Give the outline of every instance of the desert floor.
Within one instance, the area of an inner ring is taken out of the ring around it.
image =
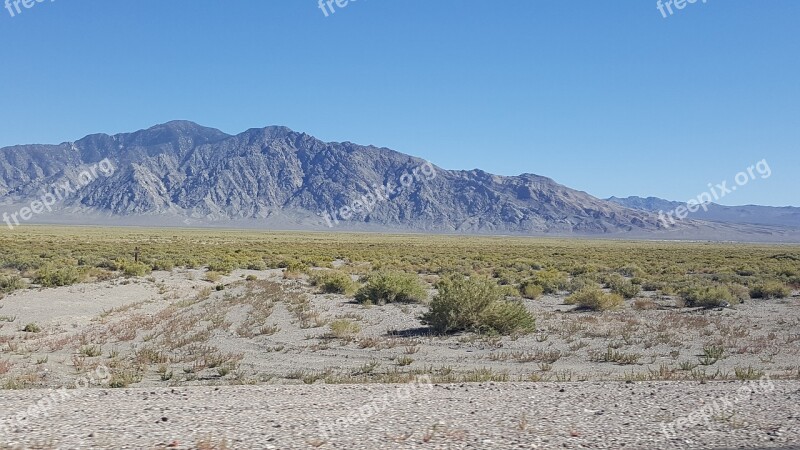
[[[181,269],[148,276],[41,290],[16,291],[0,301],[0,377],[1,389],[0,441],[10,448],[619,448],[798,448],[800,444],[800,298],[750,302],[720,309],[675,308],[673,299],[654,296],[618,311],[580,312],[565,304],[563,295],[524,301],[537,319],[537,332],[527,336],[431,335],[418,319],[425,305],[363,306],[342,295],[319,294],[304,276],[286,278],[281,269],[258,271],[238,270],[210,284],[202,271]]]

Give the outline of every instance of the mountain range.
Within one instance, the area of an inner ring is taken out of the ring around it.
[[[233,228],[384,231],[489,234],[615,236],[660,239],[696,239],[778,241],[800,241],[800,208],[774,209],[756,206],[735,208],[716,205],[703,215],[698,213],[674,226],[666,226],[654,212],[674,204],[656,198],[600,199],[539,175],[499,176],[479,170],[445,170],[425,160],[385,148],[359,145],[349,142],[324,142],[304,133],[277,126],[248,130],[234,136],[187,121],[174,121],[131,133],[90,135],[76,141],[53,145],[19,145],[0,149],[0,210],[7,224],[40,223],[165,226],[209,226]],[[60,192],[59,186],[74,187]]]
[[[781,227],[800,227],[800,208],[791,206],[777,207],[754,205],[730,206],[721,205],[714,203],[709,203],[692,213],[692,219],[722,223],[766,225]],[[656,213],[670,211],[674,211],[677,207],[686,205],[686,203],[666,200],[654,197],[644,197],[631,196],[624,198],[612,197],[607,200],[629,208]]]

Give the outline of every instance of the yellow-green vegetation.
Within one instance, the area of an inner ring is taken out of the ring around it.
[[[334,320],[330,325],[331,330],[330,335],[335,338],[342,339],[351,339],[357,334],[361,331],[360,325],[352,321],[346,319]]]
[[[611,290],[614,293],[628,299],[636,297],[640,291],[640,286],[627,279],[622,275],[618,273],[611,273],[604,277],[605,286]]]
[[[0,293],[11,292],[15,290],[22,289],[25,287],[25,283],[20,276],[16,275],[7,275],[0,273]]]
[[[720,306],[723,302],[732,303],[736,301],[732,292],[728,287],[721,285],[707,285],[705,286],[695,286],[684,288],[680,293],[681,298],[685,301],[686,306],[695,307],[704,307],[708,308]]]
[[[800,285],[800,246],[717,243],[642,242],[596,240],[511,237],[485,237],[271,232],[212,230],[27,226],[0,236],[0,289],[6,293],[29,285],[57,286],[113,276],[127,276],[171,268],[203,268],[225,274],[235,269],[285,268],[290,275],[304,272],[310,267],[333,268],[333,261],[346,261],[343,272],[357,276],[385,270],[412,274],[445,276],[452,273],[493,278],[500,284],[529,290],[525,296],[534,296],[539,289],[524,286],[540,286],[544,294],[568,290],[576,292],[616,272],[627,281],[616,289],[629,296],[636,286],[668,296],[704,287],[724,286],[734,299],[743,297],[744,290],[756,297],[785,297]],[[133,263],[137,247],[139,264]]]
[[[456,274],[443,279],[437,285],[438,293],[431,302],[430,309],[422,318],[423,323],[429,325],[434,332],[441,334],[460,331],[473,331],[506,334],[531,332],[535,330],[535,319],[520,301],[506,300],[503,290],[494,281],[483,278],[469,278]]]
[[[581,309],[585,309],[595,311],[601,311],[618,309],[624,305],[624,301],[621,295],[614,293],[607,293],[596,287],[589,287],[572,294],[566,299],[565,303],[577,305]]]
[[[775,281],[769,281],[755,285],[751,288],[749,293],[752,298],[761,298],[765,299],[778,298],[784,298],[790,295],[790,290],[783,282]]]
[[[368,275],[364,286],[359,289],[355,297],[356,300],[361,303],[377,304],[394,303],[405,303],[420,302],[425,300],[427,296],[426,290],[416,274],[396,272],[386,272],[382,271]]]
[[[38,324],[34,323],[29,323],[24,326],[22,330],[24,332],[34,333],[38,333],[41,332],[41,328]]]
[[[542,295],[544,291],[543,287],[534,283],[530,281],[525,281],[520,285],[519,290],[520,294],[523,298],[530,299],[535,299]]]
[[[311,273],[310,280],[311,284],[320,288],[321,292],[328,293],[348,295],[352,295],[357,290],[357,284],[351,278],[349,274],[340,271],[326,270],[316,270]]]
[[[568,282],[567,274],[555,269],[547,269],[545,270],[541,270],[534,273],[532,283],[541,287],[544,293],[549,294],[555,294],[567,288]]]

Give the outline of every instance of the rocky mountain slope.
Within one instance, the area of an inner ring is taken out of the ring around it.
[[[175,225],[326,230],[333,228],[348,230],[523,234],[624,234],[634,236],[660,235],[709,238],[717,236],[719,229],[700,222],[685,221],[667,231],[650,210],[634,209],[574,190],[539,175],[497,176],[478,170],[465,171],[445,170],[422,159],[388,149],[349,143],[323,142],[307,134],[280,127],[254,128],[234,136],[187,121],[174,121],[136,132],[113,135],[97,134],[57,145],[25,145],[0,148],[0,213],[17,214],[5,223],[67,223],[164,226]],[[780,229],[744,229],[745,234],[770,236],[781,233]],[[744,230],[725,228],[724,233],[738,233]]]
[[[381,228],[436,231],[526,233],[530,232],[601,233],[659,229],[659,225],[652,214],[623,207],[568,188],[542,176],[528,174],[512,177],[497,176],[479,170],[447,171],[423,160],[387,149],[348,143],[326,143],[306,134],[279,127],[249,130],[234,136],[189,122],[175,121],[136,132],[111,136],[99,134],[59,145],[24,145],[0,149],[0,201],[8,212],[68,181],[79,186],[81,171],[105,161],[113,166],[113,174],[98,173],[86,185],[52,206],[53,212],[35,216],[59,220],[79,213],[85,217],[146,217],[153,220],[175,218],[194,223],[213,223],[262,220],[265,225],[280,218],[282,223],[312,228]]]

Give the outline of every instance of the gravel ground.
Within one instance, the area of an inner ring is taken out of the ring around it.
[[[145,448],[234,448],[307,448],[377,449],[384,448],[707,448],[800,448],[800,381],[761,381],[745,382],[666,382],[500,383],[437,385],[350,385],[181,387],[177,388],[55,391],[35,390],[0,392],[3,407],[0,448]],[[677,425],[665,435],[663,424],[677,420]]]

